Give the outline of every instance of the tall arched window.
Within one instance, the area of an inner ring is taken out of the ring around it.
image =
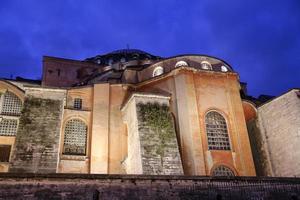
[[[2,105],[1,112],[1,114],[6,115],[19,115],[21,114],[22,102],[19,97],[18,97],[13,93],[8,91],[4,93]]]
[[[0,136],[15,136],[17,132],[18,124],[18,120],[21,113],[22,106],[22,102],[20,98],[13,93],[8,91],[7,90],[4,94],[0,95],[0,112],[1,116],[0,117]]]
[[[87,130],[87,126],[82,120],[78,119],[71,119],[66,123],[64,131],[64,139],[63,154],[68,155],[86,155],[86,150]]]
[[[206,124],[206,128],[208,144],[208,149],[211,150],[230,150],[230,143],[227,128],[226,121],[222,115],[215,111],[212,111],[208,113],[207,112],[205,120]]]
[[[212,175],[213,176],[235,176],[234,172],[232,170],[225,166],[221,165],[217,167],[213,170]]]

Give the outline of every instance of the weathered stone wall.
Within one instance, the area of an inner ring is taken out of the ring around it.
[[[38,95],[31,96],[38,93],[32,93],[26,96],[17,134],[10,167],[9,171],[14,172],[27,172],[50,173],[55,173],[57,168],[61,122],[63,106],[62,94],[58,99],[46,99],[35,97]],[[46,98],[47,94],[42,95]],[[46,93],[48,91],[42,92],[39,93]]]
[[[143,172],[142,166],[141,151],[140,138],[138,128],[137,110],[135,100],[133,99],[132,101],[128,103],[123,111],[124,119],[125,123],[127,124],[128,144],[128,153],[127,158],[123,161],[123,165],[125,169],[127,174],[142,174]]]
[[[166,175],[179,174],[183,174],[182,165],[176,136],[174,124],[168,105],[160,104],[154,102],[150,103],[138,103],[137,107],[138,117],[138,128],[139,132],[141,149],[142,159],[143,174],[162,174]]]
[[[264,143],[264,150],[269,158],[272,172],[271,176],[300,176],[299,165],[300,167],[300,148],[299,150],[300,142],[300,99],[295,92],[298,90],[292,90],[287,93],[275,99],[270,102],[265,104],[258,108],[258,126],[261,132],[262,139],[262,143]]]
[[[178,175],[183,174],[182,164],[175,131],[173,119],[169,110],[169,97],[150,94],[133,94],[123,108],[124,119],[128,127],[128,157],[123,164],[125,164],[127,173],[132,174],[141,174],[156,175],[160,174],[167,175],[177,174]]]
[[[249,138],[253,155],[254,162],[257,176],[271,176],[272,174],[271,168],[269,160],[268,153],[266,150],[266,147],[265,140],[261,134],[261,132],[258,126],[258,120],[256,119],[252,119],[247,122],[248,134],[249,132]]]
[[[12,200],[23,199],[85,199],[89,200],[106,199],[173,199],[179,199],[224,200],[230,199],[231,200],[266,199],[279,200],[288,199],[295,200],[300,198],[300,178],[245,178],[238,177],[232,178],[220,178],[177,176],[143,176],[109,175],[81,175],[59,174],[46,175],[30,174],[14,174],[0,173],[0,199]]]

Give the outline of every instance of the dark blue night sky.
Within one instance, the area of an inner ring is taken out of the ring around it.
[[[118,1],[110,0],[52,0],[48,1],[34,0],[0,0],[0,77],[20,76],[34,79],[41,78],[42,56],[47,55],[81,60],[99,54],[103,54],[118,49],[126,48],[127,43],[132,48],[141,49],[152,54],[166,57],[187,53],[212,55],[227,61],[240,75],[242,81],[248,82],[249,93],[255,96],[262,93],[273,95],[278,95],[294,87],[300,87],[300,0],[269,0],[261,0],[159,0],[122,0]]]

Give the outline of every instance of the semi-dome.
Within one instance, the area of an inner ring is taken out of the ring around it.
[[[97,56],[85,59],[85,61],[90,62],[92,62],[101,65],[111,65],[117,63],[124,63],[136,60],[138,61],[149,60],[160,60],[161,58],[162,57],[152,55],[152,54],[146,52],[138,49],[119,49],[121,50],[116,50],[106,54],[101,55],[97,55]]]

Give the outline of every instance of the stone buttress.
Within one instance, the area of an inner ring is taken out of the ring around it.
[[[159,175],[157,174],[166,175],[183,174],[182,164],[177,141],[173,117],[169,109],[169,97],[149,94],[133,94],[122,109],[124,120],[127,125],[128,135],[128,157],[123,163],[125,166],[127,174],[138,174]]]
[[[26,91],[24,105],[17,134],[10,167],[10,172],[19,172],[42,173],[56,173],[58,161],[60,136],[61,122],[63,111],[64,99],[66,94],[65,90],[55,89],[28,88]]]

